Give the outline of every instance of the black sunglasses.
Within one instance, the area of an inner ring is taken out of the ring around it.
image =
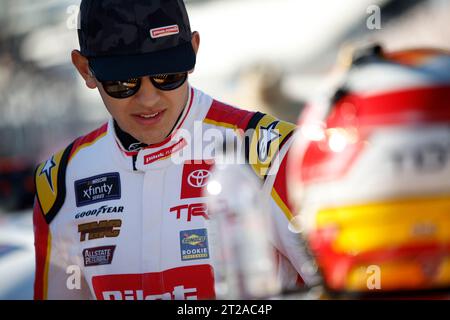
[[[117,99],[124,99],[132,96],[136,94],[139,90],[141,86],[142,78],[133,78],[128,80],[106,81],[100,81],[106,93],[110,96]],[[178,88],[184,84],[188,75],[187,71],[183,73],[167,74],[163,74],[152,76],[148,76],[150,80],[154,87],[160,90],[165,91],[169,91],[174,90]]]

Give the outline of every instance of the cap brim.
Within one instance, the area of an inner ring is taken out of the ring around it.
[[[105,81],[123,80],[150,75],[164,74],[186,72],[193,69],[196,62],[196,56],[194,51],[190,42],[185,43],[176,47],[151,53],[136,55],[113,56],[103,57],[97,57],[89,58],[89,64],[95,76],[98,80]]]

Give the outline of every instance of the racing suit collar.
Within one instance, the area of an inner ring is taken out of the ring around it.
[[[136,152],[141,149],[147,147],[148,145],[139,141],[129,134],[121,129],[118,124],[116,120],[113,120],[114,125],[114,129],[117,139],[121,148],[127,152]]]

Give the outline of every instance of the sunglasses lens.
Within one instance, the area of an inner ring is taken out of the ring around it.
[[[141,84],[140,78],[135,78],[122,81],[102,81],[103,88],[108,95],[114,98],[118,99],[122,99],[130,97],[137,93],[140,88]],[[177,74],[164,74],[155,76],[151,76],[150,79],[154,86],[159,90],[168,91],[176,89],[183,85],[187,78],[187,73],[181,73]]]
[[[164,91],[168,91],[176,89],[183,85],[187,78],[187,73],[180,73],[176,74],[164,74],[150,77],[151,80],[154,86],[159,89]]]
[[[127,98],[135,94],[139,90],[140,86],[140,78],[135,78],[124,81],[106,81],[102,82],[103,87],[106,93],[112,97],[119,99]]]

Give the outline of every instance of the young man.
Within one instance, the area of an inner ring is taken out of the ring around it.
[[[187,78],[194,68],[200,40],[198,32],[191,33],[188,17],[182,0],[119,0],[101,1],[83,0],[81,6],[81,23],[79,34],[81,51],[72,51],[72,62],[91,90],[97,88],[112,118],[109,122],[91,133],[78,139],[37,168],[36,174],[37,196],[34,211],[36,258],[35,299],[203,299],[215,297],[214,281],[206,221],[209,217],[202,191],[206,181],[195,180],[198,173],[209,174],[213,158],[196,154],[183,161],[174,161],[177,155],[203,145],[204,141],[196,135],[198,129],[205,131],[214,129],[224,135],[238,136],[244,131],[253,129],[246,155],[254,172],[264,183],[269,197],[276,233],[272,243],[277,253],[279,274],[285,286],[301,280],[300,274],[305,260],[298,235],[287,230],[291,214],[286,196],[285,160],[294,126],[267,115],[240,110],[224,104],[189,86]],[[197,249],[202,249],[199,255],[186,254]]]

